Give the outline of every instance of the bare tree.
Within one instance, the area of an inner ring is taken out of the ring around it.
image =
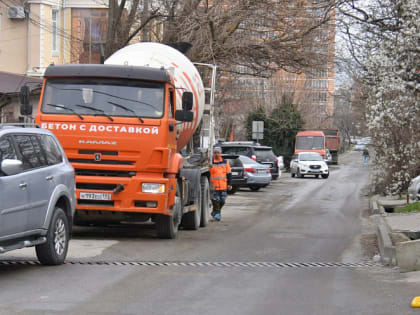
[[[333,15],[329,14],[333,7],[333,1],[326,1],[321,5],[308,5],[307,1],[298,0],[294,1],[284,0],[237,0],[231,1],[221,0],[207,1],[182,1],[173,1],[178,5],[176,10],[171,6],[172,12],[168,14],[170,25],[165,34],[165,42],[177,42],[182,41],[191,43],[192,47],[189,55],[193,60],[203,62],[216,62],[222,70],[242,74],[248,74],[266,77],[281,69],[294,72],[300,72],[304,69],[316,66],[325,62],[325,56],[317,50],[317,45],[321,46],[329,40],[328,35],[323,42],[314,40],[318,33],[320,27],[332,21]]]
[[[130,1],[122,0],[109,0],[107,40],[105,47],[105,58],[109,57],[115,51],[125,46],[141,31],[147,29],[147,26],[154,20],[161,16],[158,7],[149,4],[149,0],[134,0]]]
[[[283,69],[293,72],[300,72],[304,69],[312,68],[325,62],[326,55],[321,52],[322,46],[331,39],[327,35],[324,41],[314,40],[318,35],[321,27],[333,22],[334,16],[331,12],[335,4],[334,0],[322,1],[322,4],[309,4],[304,0],[212,0],[135,0],[131,1],[121,0],[109,0],[109,25],[105,56],[128,44],[132,38],[153,21],[163,23],[162,43],[186,42],[193,45],[188,54],[192,61],[217,63],[221,71],[269,77],[276,71]]]

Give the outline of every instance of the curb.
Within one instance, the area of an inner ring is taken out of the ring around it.
[[[376,195],[371,198],[370,203],[372,213],[371,217],[376,225],[376,233],[381,260],[382,263],[387,266],[398,266],[404,271],[413,271],[420,270],[420,240],[410,240],[393,245],[390,235],[394,233],[400,233],[397,231],[392,231],[386,221],[387,214],[383,206],[377,206],[378,196]]]
[[[370,200],[370,206],[373,214],[371,215],[376,225],[376,234],[380,253],[381,261],[384,265],[391,266],[396,266],[397,264],[396,249],[391,240],[390,235],[390,230],[384,218],[386,215],[385,209],[377,203],[379,196],[375,194]]]
[[[376,232],[381,259],[381,261],[384,265],[391,266],[396,266],[397,264],[396,249],[391,240],[390,236],[390,231],[383,217],[379,216],[375,216],[375,222],[377,226]]]

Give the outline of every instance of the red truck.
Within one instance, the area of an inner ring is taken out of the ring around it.
[[[338,153],[340,145],[340,139],[339,130],[337,129],[323,129],[325,130],[320,130],[324,133],[325,137],[325,147],[330,151],[332,158],[332,159],[331,163],[337,165],[338,163]]]

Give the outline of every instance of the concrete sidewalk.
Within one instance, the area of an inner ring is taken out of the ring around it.
[[[373,213],[372,217],[377,226],[377,238],[382,262],[387,265],[397,265],[404,271],[409,271],[420,270],[420,213],[391,213],[385,212],[385,208],[389,209],[398,207],[406,204],[404,200],[396,200],[380,198],[375,195],[371,200],[371,208]]]

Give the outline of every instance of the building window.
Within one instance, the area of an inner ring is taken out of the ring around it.
[[[312,80],[312,89],[327,89],[328,87],[328,81],[326,80]]]
[[[307,79],[323,78],[327,78],[328,76],[328,69],[326,68],[321,68],[317,69],[313,69],[310,71],[306,73]]]
[[[312,100],[315,102],[327,102],[328,100],[328,96],[327,92],[316,92],[312,93]]]
[[[59,54],[59,38],[60,40],[59,33],[59,26],[60,28],[59,21],[59,11],[57,8],[53,8],[52,11],[52,23],[51,21],[52,29],[52,55],[54,56],[58,56]]]
[[[328,77],[328,69],[324,68],[320,68],[322,69],[317,69],[316,72],[317,77]]]

